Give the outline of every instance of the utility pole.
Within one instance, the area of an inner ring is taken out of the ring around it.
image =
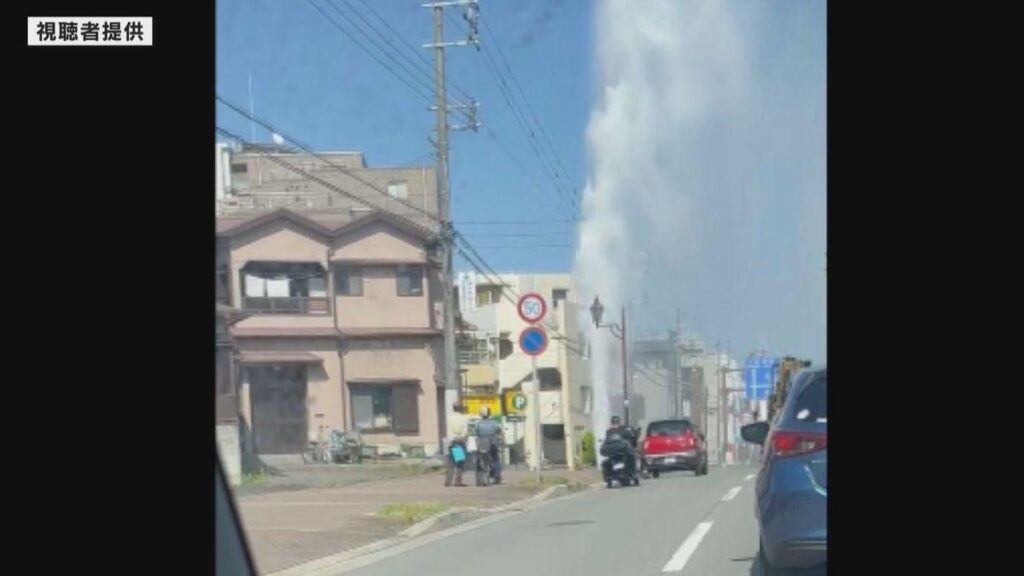
[[[622,305],[621,312],[622,352],[623,389],[624,405],[624,420],[626,427],[630,426],[630,401],[628,388],[629,376],[629,358],[627,354],[628,338],[626,319],[626,307]]]
[[[445,65],[445,48],[451,46],[466,46],[479,44],[476,36],[477,0],[461,0],[421,4],[425,8],[431,8],[433,12],[433,43],[423,46],[434,50],[435,64],[435,86],[437,174],[437,185],[439,201],[439,218],[441,225],[444,324],[443,328],[444,346],[444,372],[445,390],[457,390],[458,403],[462,404],[462,388],[459,384],[459,374],[456,347],[454,296],[454,271],[453,267],[454,231],[451,220],[451,208],[449,166],[449,133]],[[445,6],[468,6],[466,18],[470,26],[470,37],[467,41],[445,43],[444,38],[444,10]],[[475,130],[478,125],[475,118],[476,105],[472,103],[472,118],[469,127]]]

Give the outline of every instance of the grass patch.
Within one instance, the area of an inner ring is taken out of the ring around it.
[[[519,485],[527,488],[542,489],[554,486],[565,486],[571,492],[579,491],[585,488],[586,484],[571,481],[566,478],[559,476],[547,475],[543,475],[539,484],[535,477],[522,480]]]
[[[440,502],[408,502],[410,503],[388,504],[378,510],[377,515],[383,518],[400,522],[404,524],[413,524],[448,509],[448,505]]]
[[[258,472],[250,472],[242,474],[241,486],[244,487],[262,484],[268,482],[272,475],[269,471],[260,471]]]

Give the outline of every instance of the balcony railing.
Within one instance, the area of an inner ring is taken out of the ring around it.
[[[460,350],[457,352],[459,365],[486,365],[493,364],[496,359],[494,355],[487,351],[471,350]]]
[[[242,302],[244,311],[253,313],[266,314],[296,314],[325,315],[329,313],[329,299],[325,297],[245,297]]]

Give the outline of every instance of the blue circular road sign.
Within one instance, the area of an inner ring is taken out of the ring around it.
[[[529,326],[522,331],[519,340],[520,347],[525,354],[533,356],[541,355],[547,348],[549,339],[545,330],[539,326]]]

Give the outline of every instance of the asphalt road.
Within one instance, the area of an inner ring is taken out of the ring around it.
[[[687,472],[663,474],[660,479],[643,481],[639,488],[599,488],[553,501],[546,505],[416,548],[348,572],[357,576],[409,576],[427,574],[451,576],[559,576],[567,574],[621,575],[664,574],[731,576],[761,576],[757,555],[757,528],[753,513],[753,467],[733,466],[723,470],[712,468],[708,476],[696,477]],[[825,569],[800,571],[793,574],[824,576]]]

